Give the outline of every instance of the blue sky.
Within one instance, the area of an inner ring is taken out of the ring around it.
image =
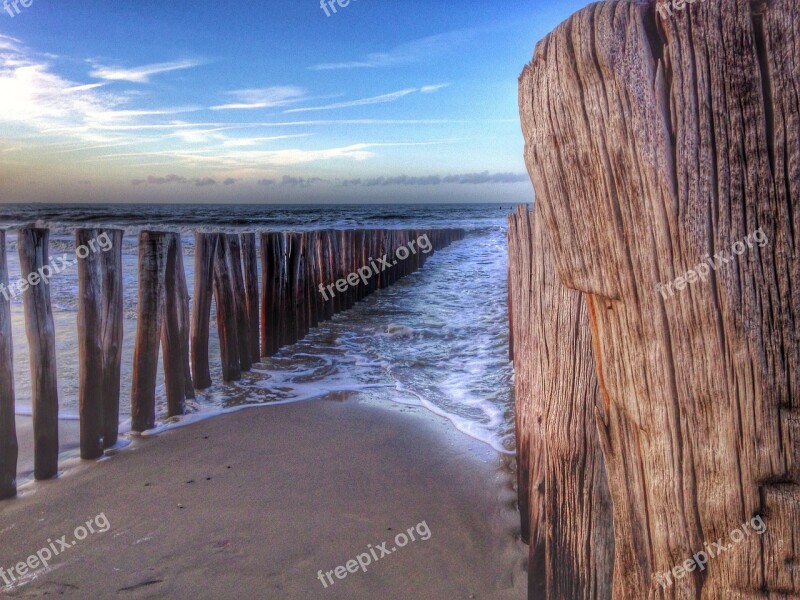
[[[317,0],[207,2],[200,0],[88,0],[78,3],[33,0],[29,7],[0,2],[0,202],[522,202],[532,199],[531,185],[525,174],[517,109],[517,77],[541,37],[587,2],[524,1],[354,0],[327,16]]]

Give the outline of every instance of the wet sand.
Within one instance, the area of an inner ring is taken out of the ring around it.
[[[60,480],[23,486],[20,499],[0,504],[0,567],[7,569],[66,533],[70,541],[76,527],[103,513],[111,524],[108,532],[91,534],[52,559],[49,570],[39,570],[29,583],[6,593],[11,597],[218,599],[245,597],[279,599],[475,599],[520,600],[526,597],[525,548],[519,541],[519,521],[510,474],[498,452],[459,433],[447,422],[422,409],[352,400],[324,400],[243,410],[151,436],[138,438],[128,447],[100,463],[71,462]],[[419,539],[383,557],[377,547],[395,548],[398,534],[425,522],[431,539]],[[346,563],[371,550],[380,557],[363,572],[347,573]],[[318,578],[319,572],[334,572],[326,589]]]

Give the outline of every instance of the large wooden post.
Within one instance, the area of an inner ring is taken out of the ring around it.
[[[240,238],[244,272],[244,282],[246,294],[246,311],[248,316],[251,362],[258,363],[261,359],[261,352],[259,334],[259,290],[258,257],[255,233],[241,233]]]
[[[226,235],[222,234],[217,245],[214,266],[214,275],[213,288],[217,311],[217,322],[224,381],[237,381],[241,379],[241,366],[239,354],[238,328],[234,290],[233,274],[230,265],[230,245]]]
[[[0,230],[0,284],[2,292],[0,292],[0,500],[16,496],[16,475],[18,455],[18,445],[16,431],[13,350],[10,305],[11,296],[8,291],[8,273],[6,255],[6,236],[5,231]]]
[[[31,284],[23,294],[26,330],[30,351],[30,362],[33,408],[35,478],[40,480],[55,477],[58,472],[58,455],[59,449],[57,371],[55,348],[55,331],[48,285],[41,281],[45,266],[49,266],[49,231],[45,229],[25,228],[19,231],[18,241],[21,275]]]
[[[280,284],[280,233],[261,233],[260,239],[262,271],[261,292],[261,320],[260,324],[261,346],[263,355],[269,357],[276,353],[280,345],[280,333],[278,319],[278,304],[280,296],[277,288]]]
[[[107,243],[108,249],[101,247],[101,260],[100,269],[103,276],[102,307],[102,319],[103,323],[102,338],[103,376],[102,396],[103,400],[103,440],[104,448],[109,448],[117,444],[119,425],[122,345],[124,333],[123,279],[122,264],[122,247],[124,231],[115,229],[102,229],[99,236]]]
[[[134,353],[131,400],[131,427],[134,432],[141,432],[153,428],[155,424],[155,391],[159,350],[165,311],[165,281],[170,240],[164,233],[142,231],[139,237],[139,281],[137,315],[137,328]]]
[[[800,597],[798,520],[800,515],[800,275],[800,176],[800,95],[797,27],[800,5],[796,0],[663,3],[622,0],[588,6],[537,44],[533,59],[520,77],[520,108],[528,166],[561,283],[585,294],[603,405],[596,418],[614,506],[615,546],[614,598],[733,599]],[[701,569],[696,563],[699,551],[712,554]]]
[[[242,255],[238,236],[234,234],[224,235],[224,242],[227,246],[228,256],[228,268],[231,275],[231,280],[233,287],[233,297],[237,331],[238,351],[241,370],[246,372],[251,370],[252,366],[250,338],[250,326],[247,308],[246,292],[242,267]]]
[[[185,290],[186,286],[182,255],[182,245],[180,236],[176,233],[166,234],[168,242],[166,273],[164,280],[164,318],[162,324],[162,350],[168,413],[170,417],[184,414],[187,387],[193,390],[191,374],[187,373],[189,360],[189,349],[188,314],[188,294]]]
[[[184,376],[184,395],[186,399],[195,399],[195,388],[192,375],[190,358],[191,352],[191,309],[188,285],[186,279],[182,245],[182,240],[178,233],[175,267],[176,276],[175,283],[175,290],[177,306],[177,322],[179,330],[180,348],[180,354]]]
[[[197,232],[195,236],[195,256],[194,289],[192,312],[191,347],[192,369],[196,388],[201,390],[209,388],[212,383],[210,372],[209,355],[210,317],[212,301],[212,288],[214,277],[214,262],[219,238],[218,234]]]
[[[104,324],[102,257],[97,251],[90,251],[85,257],[78,260],[78,274],[79,292],[77,326],[79,374],[80,453],[82,459],[96,459],[103,455],[104,450],[103,437],[104,426],[103,422],[104,408],[103,328]],[[90,241],[95,242],[98,236],[98,229],[78,229],[75,233],[75,248],[89,248]]]

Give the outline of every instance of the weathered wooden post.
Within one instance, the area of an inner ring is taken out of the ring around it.
[[[318,233],[315,231],[310,231],[305,234],[305,254],[306,258],[305,265],[305,295],[307,306],[307,324],[306,333],[312,328],[317,327],[319,323],[318,302],[319,296],[317,278],[317,249]]]
[[[291,344],[303,338],[307,330],[305,280],[305,233],[294,232],[289,235],[289,244],[290,250],[289,254],[290,296],[289,313],[291,317]]]
[[[247,308],[246,292],[242,267],[242,261],[241,250],[238,236],[234,234],[224,235],[224,242],[227,246],[228,269],[231,274],[231,280],[233,287],[233,295],[235,315],[237,329],[238,351],[241,370],[245,372],[250,371],[252,367],[250,339],[250,326]]]
[[[98,251],[86,253],[84,257],[78,260],[78,276],[79,292],[77,325],[79,373],[80,454],[82,459],[96,459],[104,454],[103,435],[104,428],[103,419],[104,412],[103,393],[104,378],[103,359],[103,328],[104,324],[102,259]],[[75,242],[76,252],[81,248],[88,249],[90,241],[94,243],[98,236],[98,229],[78,229],[75,233]]]
[[[241,367],[239,355],[238,326],[236,316],[236,309],[229,255],[230,255],[230,245],[225,234],[221,234],[216,250],[214,265],[214,275],[213,288],[217,311],[217,322],[223,373],[223,380],[228,381],[237,381],[241,379]]]
[[[34,476],[40,480],[55,477],[58,471],[58,455],[59,449],[57,371],[55,348],[55,332],[48,284],[42,285],[42,275],[49,264],[49,230],[23,227],[18,233],[18,246],[22,279],[27,280],[27,288],[23,293],[26,330],[30,351],[30,362],[33,411],[34,443]]]
[[[186,279],[182,245],[182,240],[178,233],[178,243],[175,266],[176,276],[176,284],[175,288],[177,307],[177,320],[179,331],[181,361],[184,374],[184,395],[186,399],[195,399],[195,390],[191,368],[191,307],[188,286]]]
[[[258,363],[261,359],[261,351],[259,333],[259,290],[258,257],[255,233],[241,233],[240,239],[243,261],[246,297],[246,311],[248,316],[251,363]]]
[[[140,433],[155,426],[155,390],[160,345],[162,349],[168,412],[169,416],[184,414],[187,385],[185,364],[188,359],[188,343],[182,319],[181,305],[185,300],[179,290],[185,283],[181,253],[181,238],[175,233],[142,231],[139,238],[139,285],[137,333],[135,345],[131,404],[132,430]]]
[[[6,254],[6,236],[5,231],[0,230],[0,284],[2,291],[0,295],[0,500],[17,496],[16,477],[18,454],[18,445],[16,431],[13,350],[10,305],[10,297],[8,293],[8,274]]]
[[[104,235],[108,242],[108,249],[102,247],[100,269],[103,276],[102,307],[103,332],[102,337],[103,372],[103,440],[104,448],[109,448],[115,445],[118,439],[121,374],[121,362],[124,331],[123,281],[122,262],[122,247],[124,231],[116,229],[102,229],[100,235],[101,239]]]
[[[219,238],[218,234],[196,232],[195,237],[195,262],[191,338],[191,353],[194,384],[197,389],[208,389],[212,383],[210,372],[209,359],[210,316],[212,301],[214,273],[214,262]]]
[[[326,287],[334,282],[331,281],[332,273],[331,263],[330,230],[323,230],[318,233],[318,256],[317,258],[319,283],[322,285],[326,295],[323,297],[318,286],[314,293],[319,294],[320,310],[320,320],[330,320],[334,313],[334,301]],[[323,299],[327,296],[327,300]]]
[[[162,323],[162,351],[168,411],[169,417],[185,414],[186,389],[191,388],[193,396],[193,386],[190,373],[187,373],[189,358],[189,338],[188,323],[184,318],[188,313],[188,291],[186,291],[185,274],[183,266],[181,237],[176,233],[165,234],[168,238],[168,249],[163,293],[164,297],[164,317]]]
[[[341,278],[343,271],[342,265],[343,231],[339,230],[335,230],[331,232],[331,262],[332,270],[330,283],[333,284],[337,294],[334,298],[334,313],[337,314],[341,312],[345,309],[345,300],[342,292],[336,290],[335,284]]]
[[[155,391],[159,348],[164,311],[164,284],[169,243],[164,234],[144,231],[139,236],[138,276],[139,282],[137,312],[137,324],[132,381],[131,410],[131,427],[134,432],[141,432],[153,428],[155,424]]]
[[[280,233],[261,233],[260,238],[262,273],[261,290],[261,314],[260,331],[262,352],[264,356],[272,356],[277,352],[280,345],[280,333],[278,319],[278,304],[280,296],[277,288],[280,284],[280,256],[281,252]]]

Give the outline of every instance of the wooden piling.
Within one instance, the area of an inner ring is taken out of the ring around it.
[[[0,230],[0,283],[2,291],[0,295],[0,500],[16,496],[16,475],[18,455],[18,445],[16,431],[13,349],[10,304],[10,296],[8,292],[8,273],[6,255],[6,233]]]
[[[246,308],[249,325],[249,338],[251,358],[251,363],[258,363],[261,359],[261,347],[259,335],[259,288],[258,257],[256,241],[256,235],[252,233],[241,233],[240,240],[244,272],[244,281],[246,296]]]
[[[209,388],[212,383],[209,364],[209,356],[210,314],[212,301],[214,273],[214,264],[219,235],[211,233],[195,233],[195,252],[194,295],[192,301],[191,355],[194,384],[200,390]]]
[[[178,243],[175,267],[177,275],[175,292],[177,304],[179,333],[181,345],[180,352],[184,375],[184,394],[186,399],[195,399],[195,390],[191,368],[191,309],[189,293],[186,279],[181,237],[178,237]]]
[[[232,275],[229,265],[230,246],[225,235],[221,235],[215,252],[213,288],[217,311],[217,323],[223,373],[223,380],[228,381],[237,381],[241,379],[241,367],[239,357],[238,327],[233,286]]]
[[[168,412],[169,417],[185,414],[185,401],[187,397],[187,388],[191,388],[193,397],[193,387],[190,373],[187,373],[189,361],[189,342],[188,317],[188,292],[186,287],[181,238],[177,233],[164,234],[168,240],[168,249],[163,293],[164,297],[164,312],[162,324],[162,352]]]
[[[59,446],[58,425],[58,413],[57,368],[55,348],[55,332],[50,297],[49,286],[41,283],[41,274],[49,261],[49,231],[45,229],[24,228],[19,231],[18,242],[21,276],[31,284],[38,280],[37,285],[29,285],[23,295],[26,330],[29,345],[33,412],[34,444],[34,475],[37,480],[49,479],[57,475]]]
[[[261,314],[260,331],[262,354],[267,357],[272,356],[277,352],[280,345],[280,334],[278,320],[278,310],[277,306],[279,295],[277,288],[280,280],[280,246],[279,233],[261,233],[260,238],[262,273],[261,292]]]
[[[231,275],[231,281],[233,288],[233,297],[237,331],[237,335],[240,367],[243,372],[251,371],[252,365],[250,339],[250,326],[247,308],[246,292],[242,267],[242,260],[241,249],[238,236],[234,234],[224,235],[224,242],[227,246],[228,256],[228,268]]]
[[[77,325],[79,373],[80,454],[82,459],[96,459],[104,454],[103,435],[104,428],[103,419],[104,412],[103,397],[104,372],[103,365],[103,279],[101,255],[95,251],[78,260],[78,283],[79,291]],[[90,241],[94,242],[98,236],[98,229],[78,229],[75,233],[75,248],[89,248]]]
[[[164,291],[169,243],[168,237],[163,233],[143,231],[139,237],[138,276],[139,280],[137,314],[137,328],[134,353],[131,400],[131,429],[137,433],[153,428],[155,424],[155,391],[159,350],[165,307]]]
[[[116,229],[102,229],[99,236],[108,240],[109,249],[102,248],[100,268],[103,276],[102,303],[102,323],[103,389],[102,393],[103,403],[103,443],[105,449],[115,445],[118,439],[120,403],[121,369],[122,348],[124,333],[123,277],[122,266],[122,247],[124,231]]]

